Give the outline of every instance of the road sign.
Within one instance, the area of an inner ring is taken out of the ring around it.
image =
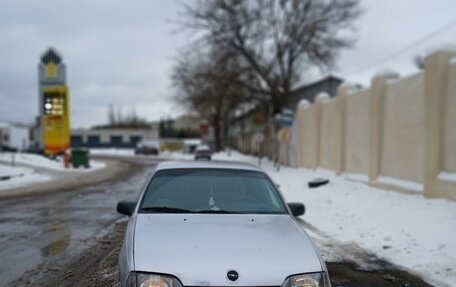
[[[287,127],[291,127],[293,123],[293,120],[289,118],[284,117],[280,117],[282,118],[279,118],[279,123],[283,126]]]
[[[293,117],[294,113],[294,111],[292,109],[283,107],[281,111],[282,114],[285,115],[292,117]]]
[[[294,115],[294,113],[292,109],[286,108],[282,108],[282,109],[281,113],[276,115],[276,119],[280,124],[282,126],[287,127],[291,127],[293,123]]]
[[[291,138],[291,133],[289,129],[287,128],[283,128],[279,130],[277,134],[277,139],[281,142],[288,142]]]
[[[265,137],[264,133],[260,132],[256,132],[258,133],[255,133],[254,137],[254,141],[259,144],[264,142],[265,138]]]

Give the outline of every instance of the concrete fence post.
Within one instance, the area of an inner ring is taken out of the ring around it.
[[[309,108],[310,104],[307,100],[301,100],[298,104],[298,106],[296,110],[296,130],[295,128],[296,134],[296,142],[295,140],[296,146],[297,166],[299,167],[303,167],[304,165],[304,153],[303,151],[305,147],[305,145],[303,137],[304,119],[304,115],[305,109]]]
[[[315,170],[319,167],[320,163],[321,138],[321,108],[322,102],[317,99],[315,99],[313,104],[315,123],[314,127],[315,133],[315,137],[314,141],[315,145],[315,156],[311,162],[310,163],[310,168]]]
[[[446,92],[448,77],[449,60],[456,56],[456,52],[452,51],[437,51],[426,57],[425,62],[425,137],[426,141],[425,146],[425,163],[424,188],[424,196],[433,198],[441,196],[438,187],[438,174],[443,170],[444,142],[444,111]]]
[[[398,78],[398,75],[393,73],[378,74],[372,79],[371,88],[371,95],[369,103],[369,176],[369,181],[373,182],[379,177],[381,169],[382,150],[383,134],[384,110],[384,105],[387,88],[387,80]]]
[[[316,121],[315,119],[316,141],[316,159],[314,164],[313,169],[316,169],[321,166],[321,162],[322,142],[322,107],[325,101],[326,101],[331,98],[329,96],[326,92],[320,92],[315,99],[315,113]]]

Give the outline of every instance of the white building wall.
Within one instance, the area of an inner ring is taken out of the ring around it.
[[[20,150],[27,150],[30,144],[29,133],[29,129],[26,127],[16,126],[12,124],[6,123],[2,123],[0,126],[0,132],[2,135],[2,143],[7,146],[13,148]]]
[[[30,143],[29,138],[29,132],[28,128],[18,127],[14,127],[13,125],[10,130],[10,145],[15,148],[19,150],[25,150],[29,147]]]

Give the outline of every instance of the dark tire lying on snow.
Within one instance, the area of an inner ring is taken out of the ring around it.
[[[325,185],[329,183],[329,179],[323,178],[316,178],[308,182],[308,187],[311,188],[316,188]]]

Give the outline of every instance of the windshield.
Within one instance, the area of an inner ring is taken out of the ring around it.
[[[144,196],[139,209],[139,213],[221,213],[262,214],[283,214],[287,212],[281,199],[273,184],[264,174],[255,171],[220,169],[176,169],[158,171],[153,177]]]

